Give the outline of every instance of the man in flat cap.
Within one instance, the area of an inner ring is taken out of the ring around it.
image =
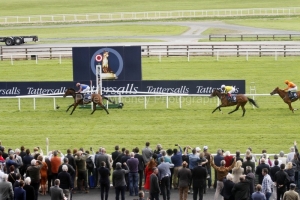
[[[283,198],[283,200],[298,200],[300,199],[299,194],[295,191],[296,185],[293,183],[291,183],[290,186],[290,190],[285,192]]]

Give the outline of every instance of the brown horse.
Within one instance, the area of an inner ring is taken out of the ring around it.
[[[286,104],[288,104],[290,110],[294,113],[295,110],[297,110],[297,109],[293,109],[291,105],[291,103],[297,101],[299,99],[300,95],[300,91],[297,91],[297,96],[299,97],[292,99],[294,100],[290,100],[289,95],[288,97],[288,92],[284,92],[286,91],[284,90],[279,89],[279,87],[277,87],[269,94],[271,95],[278,94]]]
[[[210,94],[210,98],[217,96],[221,101],[221,105],[220,105],[214,109],[212,113],[214,113],[218,108],[220,112],[221,111],[220,107],[225,107],[232,106],[236,105],[236,108],[232,111],[227,114],[230,114],[238,110],[241,105],[243,111],[243,115],[241,116],[244,116],[246,111],[244,107],[248,101],[253,105],[258,108],[258,106],[254,100],[248,97],[247,97],[243,94],[237,94],[236,97],[236,102],[232,102],[227,99],[227,95],[223,93],[218,89],[214,89],[211,95]]]
[[[95,112],[97,104],[105,110],[107,114],[109,114],[108,110],[106,108],[103,104],[101,95],[97,94],[91,94],[91,100],[87,102],[84,102],[83,99],[83,94],[79,93],[76,93],[74,89],[72,88],[68,88],[65,92],[64,96],[62,97],[66,98],[64,97],[71,95],[73,97],[74,101],[74,103],[70,105],[66,111],[67,112],[73,105],[73,109],[71,113],[69,114],[71,115],[79,104],[81,105],[88,104],[92,102],[93,102],[93,110],[91,114],[93,114]]]

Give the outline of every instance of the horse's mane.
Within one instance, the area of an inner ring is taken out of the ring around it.
[[[75,89],[72,88],[68,88],[68,90],[71,90],[75,92]]]

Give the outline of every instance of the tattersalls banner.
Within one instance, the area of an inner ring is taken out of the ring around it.
[[[104,94],[108,94],[115,95],[121,93],[125,95],[136,95],[140,92],[161,93],[193,94],[211,94],[214,88],[220,88],[222,84],[234,86],[236,87],[236,93],[245,94],[245,80],[181,80],[179,81],[103,81],[102,90]],[[62,93],[68,88],[73,88],[77,90],[75,81],[71,81],[69,82],[0,82],[0,96],[8,96],[31,95],[40,95]],[[87,81],[81,83],[87,84],[91,84]],[[95,80],[92,85],[95,86]]]

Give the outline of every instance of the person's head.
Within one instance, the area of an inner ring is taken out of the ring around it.
[[[26,185],[30,185],[31,183],[31,179],[32,178],[29,177],[25,178],[25,183]]]
[[[268,174],[268,169],[267,168],[263,168],[262,171],[262,175],[264,175],[264,176]]]
[[[241,183],[242,182],[245,180],[245,176],[244,175],[240,175],[239,179]]]
[[[188,164],[185,160],[182,164],[182,167],[185,168],[189,165]]]
[[[166,151],[165,150],[161,150],[161,154],[162,156],[166,156]]]
[[[116,169],[121,169],[122,168],[122,164],[119,162],[117,162],[116,165]]]
[[[236,157],[240,157],[240,151],[238,149],[236,152]]]
[[[177,154],[178,151],[177,148],[174,148],[173,151],[174,155]]]
[[[229,173],[228,173],[226,177],[226,179],[232,181],[233,179],[233,175]]]
[[[284,83],[287,84],[289,83],[289,80],[285,80]]]
[[[11,172],[14,172],[15,168],[14,165],[11,165],[9,168],[10,173]]]
[[[280,151],[279,155],[280,157],[284,157],[284,151]]]
[[[208,150],[208,146],[204,146],[203,149],[204,153],[205,152]]]
[[[247,155],[246,158],[247,161],[250,161],[251,160],[251,156],[249,155]]]
[[[168,156],[171,156],[173,153],[172,149],[167,149],[166,153],[167,153]]]
[[[147,167],[148,165],[148,169],[151,169],[157,166],[156,165],[155,159],[152,159],[148,162]]]
[[[161,144],[157,144],[157,147],[156,147],[159,152],[162,148],[162,145]]]
[[[59,179],[55,179],[54,183],[57,187],[58,185],[59,187],[60,181]]]
[[[125,150],[125,155],[129,155],[129,150]]]
[[[28,156],[30,154],[30,150],[28,149],[27,148],[25,152]]]
[[[138,153],[139,153],[139,148],[137,147],[136,146],[134,150],[136,150],[133,152]]]
[[[71,150],[69,149],[67,149],[67,154],[71,154]]]
[[[281,170],[284,170],[285,168],[285,164],[281,164],[280,167]]]
[[[58,154],[59,153],[55,150],[54,152],[53,150],[53,156],[57,156]]]
[[[263,154],[267,153],[267,150],[263,149],[262,151],[262,155]]]
[[[68,170],[68,166],[67,165],[63,165],[62,167],[62,171],[63,171],[67,172]]]
[[[261,158],[260,162],[263,163],[265,163],[265,158]]]
[[[43,159],[43,156],[39,155],[37,158],[37,160],[41,161],[42,163]]]
[[[235,168],[241,168],[242,164],[243,163],[239,160],[238,160],[235,165]]]
[[[34,147],[33,151],[34,149],[34,152],[38,151],[38,148],[36,147]]]
[[[248,147],[248,149],[251,153],[252,152],[252,148],[250,147]]]
[[[139,198],[143,198],[144,197],[144,193],[141,189],[138,194]]]
[[[146,142],[145,145],[147,147],[151,146],[150,145],[150,142]]]
[[[7,174],[3,174],[1,178],[3,182],[6,182],[8,179],[8,175]]]
[[[77,154],[77,150],[78,151],[75,147],[73,150],[73,154]]]
[[[66,165],[68,162],[68,158],[66,157],[64,157],[63,161]]]
[[[130,155],[131,158],[134,158],[134,154],[135,156],[134,152],[131,152]]]
[[[16,180],[20,180],[21,178],[21,174],[17,173],[16,176]]]
[[[194,147],[192,150],[193,155],[194,154],[196,154],[196,149]]]
[[[274,163],[275,166],[278,166],[279,162],[278,160],[275,160]]]
[[[106,163],[103,161],[101,161],[100,165],[101,167],[105,167]]]
[[[252,172],[252,167],[250,166],[246,166],[246,172],[247,174],[251,172]]]
[[[76,87],[79,87],[80,85],[79,81],[77,84],[76,82]]]
[[[19,187],[23,187],[24,185],[24,181],[22,179],[19,183]]]
[[[286,165],[286,169],[292,169],[293,165],[292,162],[288,162]]]
[[[223,83],[221,86],[221,89],[225,89],[225,85]]]
[[[154,174],[158,174],[158,168],[156,167],[155,166],[152,170]]]
[[[230,156],[230,154],[231,156],[230,151],[226,151],[224,155],[226,156]]]
[[[153,153],[152,157],[155,161],[158,157],[156,153]]]
[[[262,190],[262,186],[259,184],[257,185],[256,185],[255,189],[256,187],[256,191],[260,192]]]
[[[290,150],[292,152],[296,151],[295,150],[294,147],[291,147]]]
[[[201,152],[199,155],[200,158],[204,158],[204,152]]]
[[[77,156],[81,156],[83,152],[82,151],[78,151],[77,154]]]
[[[200,147],[196,147],[196,149],[195,147],[196,153],[200,153],[200,149],[201,151]]]
[[[23,146],[20,147],[20,148],[23,153],[25,151],[25,147]]]
[[[290,185],[290,190],[295,190],[296,186],[296,184],[292,183]]]
[[[218,149],[217,152],[218,155],[222,155],[222,150],[220,149]]]
[[[36,165],[36,160],[34,159],[31,160],[31,164],[32,166]]]
[[[119,151],[119,145],[116,145],[115,148],[116,151]]]
[[[221,166],[225,166],[226,162],[225,160],[222,160],[220,163]]]
[[[126,148],[124,147],[121,149],[122,153],[125,153]]]
[[[164,157],[160,157],[160,162],[163,163],[164,161]]]
[[[278,160],[278,155],[276,153],[274,156],[275,161],[276,160]]]

